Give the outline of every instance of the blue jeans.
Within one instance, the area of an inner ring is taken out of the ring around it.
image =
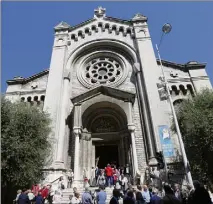
[[[107,184],[110,188],[112,184],[112,177],[111,176],[107,176]]]

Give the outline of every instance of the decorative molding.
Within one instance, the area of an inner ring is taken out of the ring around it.
[[[94,23],[87,27],[83,27],[80,29],[74,32],[75,31],[71,31],[70,34],[71,41],[77,41],[86,38],[86,36],[89,36],[99,32],[103,33],[104,32],[108,32],[108,34],[118,35],[122,34],[125,37],[130,37],[134,39],[135,37],[134,31],[132,27],[133,26],[119,25],[109,22],[102,21],[98,21]]]
[[[97,87],[84,93],[77,96],[71,99],[72,103],[79,103],[86,101],[84,100],[88,100],[88,98],[96,96],[100,94],[107,95],[116,98],[120,100],[124,100],[128,98],[131,103],[134,103],[135,99],[135,95],[136,94],[125,91],[124,91],[110,87],[104,86],[101,86]]]
[[[6,81],[8,85],[19,84],[25,84],[31,81],[46,75],[49,74],[49,69],[47,70],[45,70],[29,77],[27,78],[22,78],[24,77],[19,78],[15,78],[12,80],[8,80]]]
[[[70,25],[65,22],[61,21],[63,22],[61,22],[56,26],[54,28],[55,32],[61,31],[64,30],[68,30],[72,27]]]
[[[68,70],[65,70],[63,74],[63,78],[66,79],[68,79],[70,82],[70,76],[71,78],[70,73]]]
[[[139,13],[135,14],[135,15],[132,19],[133,22],[141,21],[144,22],[145,22],[149,19],[147,17]]]
[[[81,128],[79,127],[73,127],[73,133],[75,137],[79,137],[81,133]]]
[[[100,6],[98,8],[94,10],[94,17],[100,18],[101,17],[105,17],[106,15],[106,9]]]
[[[31,87],[33,89],[39,88],[38,87],[38,83],[36,82],[32,82]]]
[[[134,73],[136,74],[141,71],[140,67],[140,63],[134,63],[133,68]]]
[[[87,54],[78,65],[79,67],[77,70],[77,77],[81,84],[87,88],[91,88],[96,87],[102,85],[106,85],[111,87],[115,87],[123,83],[127,77],[129,69],[126,64],[125,59],[123,56],[115,52],[109,51],[95,51],[97,52]]]
[[[174,78],[178,77],[178,72],[172,71],[170,71],[170,76]]]
[[[134,132],[135,130],[135,125],[133,124],[128,124],[127,127],[128,125],[128,129],[130,132]]]

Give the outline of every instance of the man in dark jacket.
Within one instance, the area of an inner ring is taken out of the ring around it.
[[[158,195],[158,190],[156,189],[154,189],[152,193],[153,194],[150,200],[150,204],[161,204],[161,199]]]
[[[181,204],[181,203],[175,196],[173,191],[170,186],[166,184],[165,186],[164,184],[164,187],[165,195],[161,201],[161,204]]]
[[[21,194],[20,193],[17,203],[20,204],[30,204],[30,202],[29,198],[27,194],[27,190],[25,189],[24,188]]]

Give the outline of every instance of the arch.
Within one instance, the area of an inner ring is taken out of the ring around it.
[[[174,102],[173,100],[173,104],[174,106],[178,105],[184,101],[184,99],[180,98],[178,100],[177,98]]]
[[[38,101],[38,96],[35,96],[34,99],[34,101]]]
[[[179,93],[177,86],[175,85],[173,85],[171,86],[172,92],[173,93],[176,95],[178,95],[178,91]]]
[[[131,28],[127,28],[127,34],[131,34]]]
[[[183,95],[186,95],[187,94],[187,90],[185,89],[184,85],[180,84],[182,85],[179,85],[179,88]]]
[[[98,24],[98,27],[102,27],[103,25],[102,21],[101,23],[100,21]]]
[[[105,25],[106,30],[107,28],[108,30],[110,26],[107,22]]]
[[[124,27],[122,26],[120,26],[119,29],[120,32],[124,32]]]
[[[117,26],[116,25],[112,25],[112,30],[116,31],[117,30]]]
[[[27,96],[27,102],[31,102],[32,99],[30,95],[28,98]]]
[[[45,96],[43,94],[40,98],[41,101],[44,101],[45,100]]]
[[[92,25],[91,28],[92,31],[97,31],[97,26],[96,25]]]
[[[119,40],[111,39],[101,39],[99,40],[93,40],[89,42],[86,42],[81,45],[72,51],[69,55],[66,62],[66,69],[69,70],[71,66],[72,67],[79,55],[86,51],[85,50],[95,46],[108,45],[110,44],[113,50],[113,47],[121,50],[124,52],[131,58],[132,62],[133,63],[138,62],[138,54],[134,48],[125,42]]]
[[[123,109],[118,105],[115,103],[110,102],[106,101],[100,101],[102,102],[97,102],[91,105],[84,110],[83,109],[82,118],[82,122],[83,128],[85,128],[90,132],[96,132],[95,127],[98,123],[101,123],[101,120],[105,120],[108,121],[113,128],[112,131],[122,131],[123,129],[127,129],[127,116]]]
[[[191,84],[187,84],[187,91],[188,89],[190,93],[193,97],[195,95],[194,92],[193,88]]]
[[[89,34],[90,30],[88,27],[86,28],[85,29],[85,33],[88,34]]]
[[[72,40],[75,40],[76,39],[76,35],[74,34],[72,34],[71,37]]]
[[[21,102],[24,102],[25,101],[25,97],[21,97]]]
[[[78,37],[79,37],[83,38],[84,36],[83,35],[83,31],[80,30],[78,33]]]

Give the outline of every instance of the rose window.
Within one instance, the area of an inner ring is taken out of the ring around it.
[[[111,58],[96,58],[98,59],[94,59],[87,64],[86,63],[84,74],[85,72],[85,79],[91,84],[106,84],[117,81],[122,75],[123,70],[119,62]]]

